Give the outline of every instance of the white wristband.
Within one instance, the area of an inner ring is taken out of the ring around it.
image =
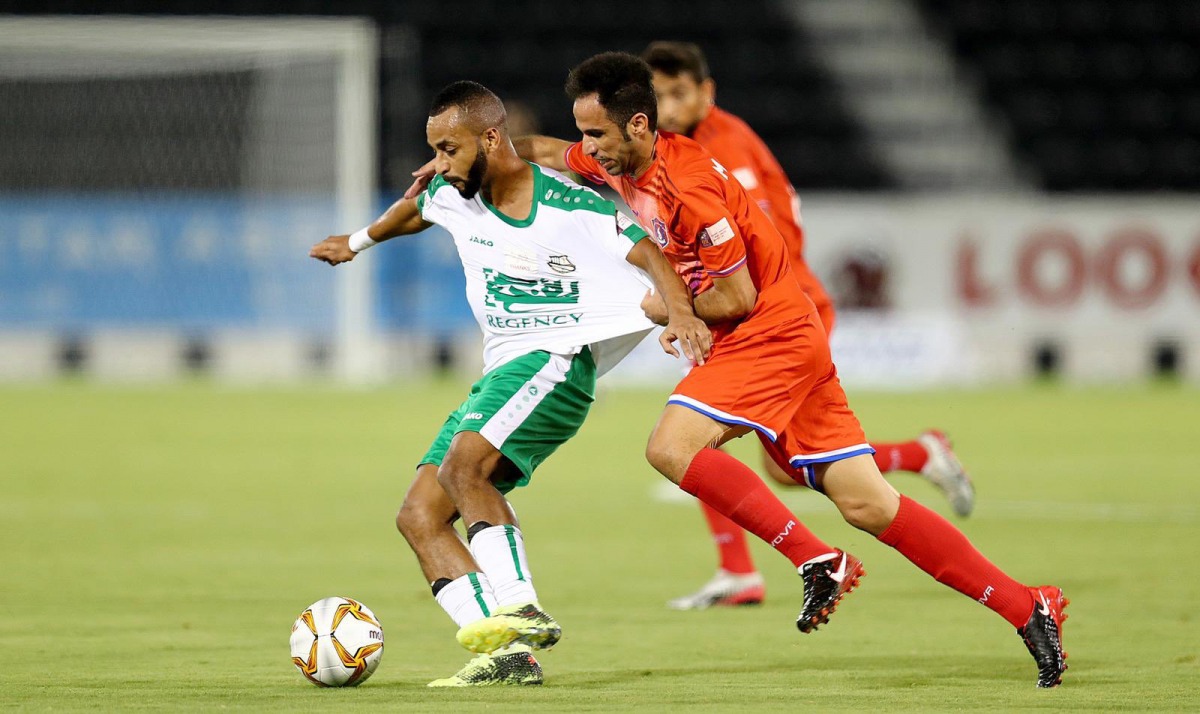
[[[377,244],[377,241],[372,240],[369,235],[367,228],[362,228],[349,236],[348,245],[353,252],[358,253]]]

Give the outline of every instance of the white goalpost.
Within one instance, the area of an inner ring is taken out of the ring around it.
[[[372,21],[355,18],[168,18],[67,16],[0,19],[0,106],[7,155],[0,160],[0,212],[10,218],[0,230],[0,246],[10,242],[24,271],[0,272],[0,334],[47,334],[67,330],[122,334],[144,348],[134,360],[146,361],[151,345],[201,335],[212,340],[222,371],[304,377],[316,354],[328,354],[339,379],[365,382],[381,375],[382,363],[372,304],[374,273],[368,260],[351,268],[317,270],[306,249],[332,231],[353,231],[373,219],[376,208],[378,81],[378,36]]]

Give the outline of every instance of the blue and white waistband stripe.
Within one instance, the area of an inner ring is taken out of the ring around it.
[[[777,433],[763,425],[716,409],[695,399],[679,394],[673,394],[667,400],[667,404],[675,404],[687,407],[723,423],[740,425],[751,427],[768,437],[771,442],[777,441]]]
[[[805,466],[818,463],[828,463],[866,454],[874,454],[876,450],[868,444],[861,444],[830,451],[811,454],[803,454],[790,457],[789,462],[792,467],[799,469]]]
[[[815,483],[815,467],[811,464],[800,467],[799,469],[806,484],[811,490],[818,490]]]

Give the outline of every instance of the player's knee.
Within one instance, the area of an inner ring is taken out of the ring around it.
[[[401,505],[395,516],[395,524],[398,531],[407,538],[414,525],[414,515],[409,507],[407,503]]]
[[[649,464],[661,473],[665,473],[661,467],[665,462],[666,454],[662,446],[652,437],[648,442],[644,454],[646,459]]]
[[[403,503],[397,513],[395,521],[398,530],[408,541],[419,540],[439,524],[429,508],[418,499],[413,499],[410,495]]]
[[[858,529],[877,535],[885,530],[890,523],[894,513],[889,513],[887,505],[876,500],[853,497],[846,497],[834,502],[846,522]]]
[[[453,498],[463,490],[468,481],[464,474],[457,469],[449,468],[446,463],[439,470],[437,479],[440,486]]]
[[[447,493],[452,494],[458,493],[478,483],[487,482],[487,477],[476,463],[454,457],[452,449],[439,468],[437,478],[438,482]]]
[[[680,482],[690,460],[689,455],[684,454],[677,445],[655,433],[651,435],[645,451],[645,456],[650,465],[669,479],[676,483]]]

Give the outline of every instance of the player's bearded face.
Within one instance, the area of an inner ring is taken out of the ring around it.
[[[609,175],[618,176],[629,172],[635,163],[634,150],[629,136],[625,130],[610,119],[606,111],[596,99],[594,95],[576,100],[573,110],[577,126],[583,135],[582,144],[584,152],[595,159]]]
[[[711,99],[700,82],[687,73],[672,77],[660,72],[653,72],[653,84],[658,103],[658,121],[661,128],[675,133],[690,134],[704,117],[711,103]]]
[[[477,135],[471,128],[464,124],[457,110],[452,109],[429,118],[426,130],[428,144],[436,152],[435,170],[466,199],[471,199],[481,190],[488,168],[488,157],[482,141],[483,135]],[[474,154],[469,153],[472,143],[475,148]]]
[[[472,199],[480,191],[488,166],[488,160],[482,142],[477,139],[476,144],[476,155],[461,186],[456,183],[455,187],[463,198]]]

